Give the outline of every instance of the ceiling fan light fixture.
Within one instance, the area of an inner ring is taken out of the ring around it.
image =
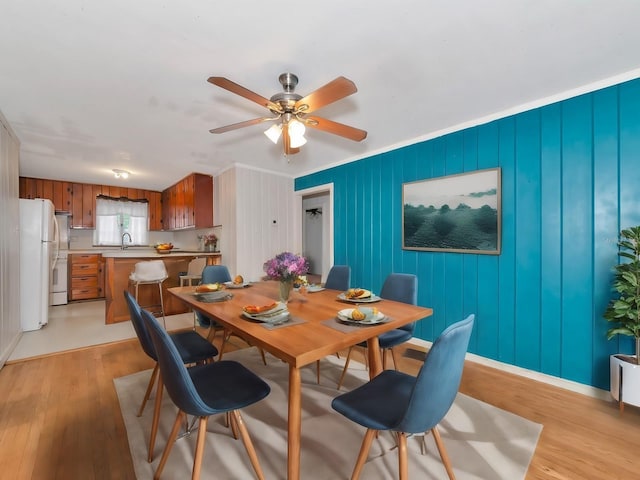
[[[290,141],[290,148],[298,148],[306,144],[307,140],[304,136],[305,131],[305,127],[303,123],[295,119],[290,121],[287,125]]]
[[[282,132],[282,125],[280,124],[274,124],[266,130],[265,129],[264,134],[275,144],[277,144],[279,138]]]

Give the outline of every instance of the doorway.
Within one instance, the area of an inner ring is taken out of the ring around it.
[[[321,282],[325,281],[330,268],[333,264],[334,251],[333,247],[333,184],[328,184],[295,192],[297,197],[296,208],[296,218],[299,223],[296,229],[297,251],[301,252],[310,262],[310,274],[315,278],[319,277]]]

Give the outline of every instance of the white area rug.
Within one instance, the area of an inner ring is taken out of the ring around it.
[[[457,479],[514,480],[525,478],[542,426],[459,393],[453,406],[440,426],[440,431],[452,461]],[[301,479],[332,480],[349,478],[357,457],[365,429],[347,420],[331,408],[331,400],[340,393],[335,388],[344,361],[333,356],[321,361],[321,385],[316,384],[315,367],[302,370],[302,436]],[[272,390],[267,398],[241,412],[256,448],[266,479],[286,479],[287,423],[287,364],[267,354],[268,365],[264,367],[256,348],[226,354],[224,358],[240,361],[270,384]],[[114,379],[126,427],[137,479],[151,479],[158,464],[177,410],[165,392],[153,464],[146,461],[154,398],[150,399],[142,417],[135,417],[151,374],[150,370]],[[224,426],[224,415],[210,418],[203,462],[203,479],[250,479],[255,477],[241,440],[234,440],[229,429]],[[385,433],[375,440],[361,478],[368,480],[397,479],[397,455],[391,434]],[[420,449],[421,437],[409,438],[409,474],[411,479],[443,479],[447,476],[432,438],[427,435],[427,454],[422,455]],[[189,478],[192,469],[196,432],[176,442],[162,476],[166,479]],[[368,376],[362,364],[351,362],[343,391],[365,382]]]

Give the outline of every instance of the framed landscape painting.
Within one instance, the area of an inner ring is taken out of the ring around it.
[[[488,169],[407,183],[403,184],[402,238],[403,249],[414,250],[456,252],[500,255],[501,243],[501,168]]]

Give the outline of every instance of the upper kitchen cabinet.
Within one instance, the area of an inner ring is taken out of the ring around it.
[[[162,201],[163,223],[165,230],[177,230],[191,228],[208,228],[213,226],[213,177],[205,174],[193,173],[162,192]]]
[[[56,211],[71,212],[72,207],[71,194],[72,188],[70,182],[62,181],[57,181],[53,180],[53,201]]]
[[[146,191],[146,197],[149,202],[149,230],[154,231],[159,231],[163,230],[162,209],[162,196],[161,192],[150,191]]]
[[[39,198],[49,199],[53,202],[56,211],[71,212],[72,207],[71,202],[71,192],[72,190],[71,183],[63,181],[52,180],[23,177],[19,177],[19,194],[20,198],[26,198],[30,199]]]
[[[102,194],[103,190],[102,186],[98,185],[75,183],[71,183],[71,210],[70,227],[78,229],[90,229],[95,228],[95,200],[98,195]]]

